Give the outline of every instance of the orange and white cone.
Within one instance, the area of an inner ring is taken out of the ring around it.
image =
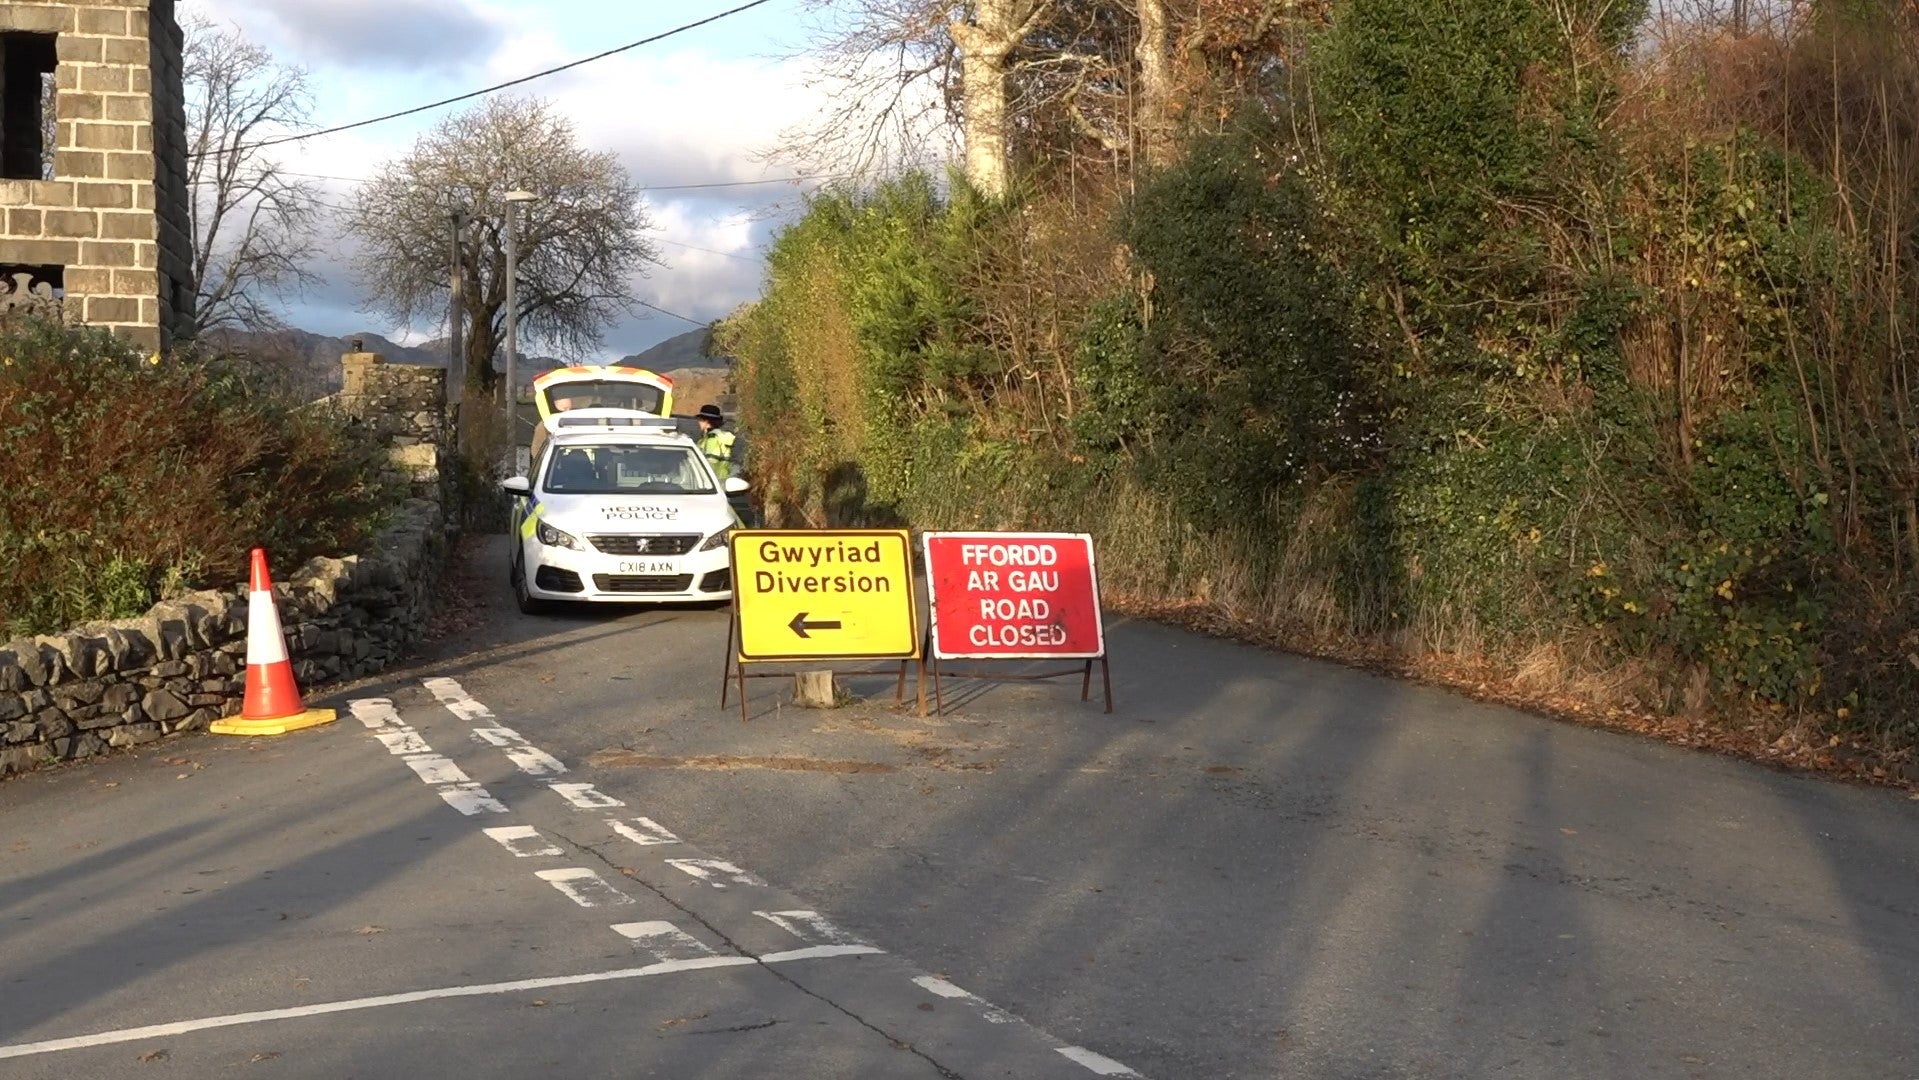
[[[246,687],[242,715],[217,721],[209,728],[214,733],[238,735],[276,735],[336,721],[338,713],[329,709],[306,709],[297,686],[275,602],[265,552],[257,548],[251,551]]]

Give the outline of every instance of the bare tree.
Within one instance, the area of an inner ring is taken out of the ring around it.
[[[827,61],[835,104],[800,141],[806,156],[864,172],[886,162],[910,157],[931,138],[928,120],[941,111],[958,122],[968,179],[981,191],[999,197],[1009,186],[1011,113],[1008,81],[1018,47],[1044,23],[1057,0],[812,0],[830,18],[814,50]]]
[[[659,260],[657,247],[642,236],[650,223],[638,190],[615,154],[581,148],[570,124],[541,99],[496,98],[448,119],[419,139],[408,154],[385,164],[357,195],[348,225],[360,242],[359,281],[368,304],[401,322],[438,318],[448,305],[452,262],[449,215],[458,206],[470,217],[463,245],[467,385],[488,394],[496,384],[492,361],[504,335],[506,194],[526,189],[540,198],[519,208],[518,325],[528,340],[573,355],[595,346],[618,316],[632,311],[631,280]]]
[[[305,265],[312,254],[317,190],[312,181],[291,177],[260,141],[307,126],[312,99],[305,72],[276,62],[271,54],[236,31],[199,18],[187,24],[184,71],[190,145],[189,176],[198,323],[200,330],[271,328],[280,324],[269,302],[316,280]]]
[[[1057,159],[1082,143],[1103,158],[1165,162],[1171,154],[1177,81],[1173,68],[1175,39],[1197,18],[1197,0],[813,0],[829,17],[814,43],[833,81],[833,105],[797,143],[810,161],[868,173],[925,145],[929,119],[940,113],[963,142],[966,176],[982,192],[1002,196],[1018,163]]]

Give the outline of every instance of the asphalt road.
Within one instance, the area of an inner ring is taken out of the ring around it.
[[[1076,684],[959,685],[943,719],[894,710],[889,680],[854,680],[866,701],[833,712],[792,709],[774,679],[752,685],[752,722],[717,707],[724,612],[575,611],[529,620],[512,611],[499,550],[460,588],[485,602],[482,624],[403,671],[319,697],[344,711],[334,726],[270,741],[193,737],[0,785],[0,1077],[1089,1077],[1815,1077],[1919,1078],[1919,803],[1472,703],[1432,690],[1142,624],[1110,625],[1117,713],[1079,704]]]

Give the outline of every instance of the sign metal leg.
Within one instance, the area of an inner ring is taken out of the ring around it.
[[[1089,659],[1084,663],[1082,685],[1082,702],[1089,701],[1091,675],[1093,667],[1093,661]]]
[[[737,607],[729,615],[729,623],[723,658],[721,708],[727,707],[735,653],[735,645],[737,629]]]
[[[1105,696],[1105,713],[1109,715],[1113,712],[1113,699],[1109,663],[1106,655],[1101,655],[1100,660]]]

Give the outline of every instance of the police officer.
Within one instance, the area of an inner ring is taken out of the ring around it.
[[[711,464],[715,474],[722,483],[734,473],[733,457],[735,442],[735,433],[723,430],[724,416],[716,404],[705,404],[696,415],[702,434],[697,444]]]

